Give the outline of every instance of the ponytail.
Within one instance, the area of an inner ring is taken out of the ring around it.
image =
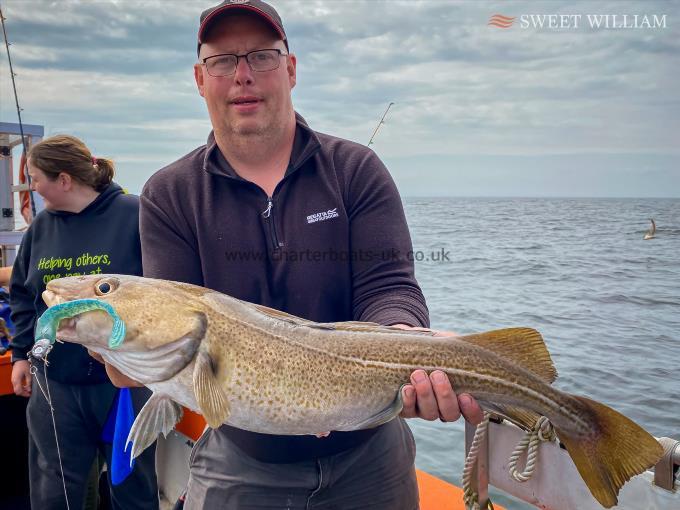
[[[100,192],[110,185],[114,176],[114,165],[111,160],[104,158],[97,158],[93,156],[94,167],[97,173],[96,178],[92,186],[97,192]]]

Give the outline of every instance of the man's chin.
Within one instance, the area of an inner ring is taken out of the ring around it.
[[[232,119],[231,124],[224,125],[224,132],[236,137],[261,137],[266,136],[272,129],[272,123],[262,119],[261,115],[252,115],[254,116],[243,117]]]
[[[241,125],[236,126],[231,130],[233,135],[240,137],[261,137],[267,134],[268,131],[266,127],[253,123],[244,123]]]

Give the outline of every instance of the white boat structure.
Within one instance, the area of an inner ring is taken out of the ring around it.
[[[491,485],[538,508],[549,510],[601,510],[602,506],[593,498],[567,452],[557,441],[541,442],[537,450],[537,461],[531,478],[521,482],[511,476],[510,461],[517,446],[527,436],[525,431],[506,421],[491,419],[486,437],[479,451],[477,466],[473,478],[473,485],[479,494],[480,507],[485,508],[484,504],[488,499],[488,487]],[[648,471],[633,478],[624,485],[619,494],[619,503],[615,508],[619,510],[680,510],[680,485],[677,478],[680,465],[680,442],[667,438],[657,438],[664,447],[665,455],[652,471]],[[466,451],[469,452],[475,433],[475,427],[466,423]],[[524,466],[527,458],[526,453],[519,458],[519,465]]]

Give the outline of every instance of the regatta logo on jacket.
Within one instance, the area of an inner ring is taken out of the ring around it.
[[[334,218],[338,217],[339,215],[337,212],[337,207],[326,211],[313,214],[307,216],[307,223],[309,224]]]

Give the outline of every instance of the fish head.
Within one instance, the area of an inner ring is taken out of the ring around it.
[[[125,374],[142,382],[155,381],[171,372],[179,371],[191,361],[207,330],[206,316],[198,307],[196,297],[207,290],[186,284],[127,275],[83,275],[50,280],[41,296],[49,307],[76,300],[93,299],[109,304],[125,326],[125,335],[121,345],[111,346],[109,341],[111,337],[114,319],[108,311],[98,309],[83,312],[60,322],[56,332],[57,340],[80,344],[101,355]]]

